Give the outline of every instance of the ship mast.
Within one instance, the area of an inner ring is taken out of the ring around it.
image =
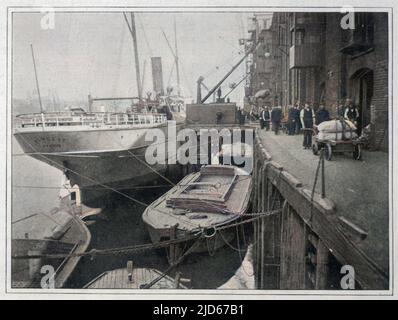
[[[35,76],[36,85],[38,96],[40,108],[40,111],[43,115],[43,109],[41,96],[40,91],[38,79],[36,66],[34,53],[33,46],[31,43],[31,51],[33,63]]]
[[[134,53],[135,59],[136,79],[139,102],[141,105],[142,99],[142,95],[141,80],[140,71],[139,60],[137,42],[136,30],[135,21],[135,17],[133,12],[130,13],[131,25],[129,24],[126,13],[123,13],[126,22],[131,35],[133,40]]]
[[[177,39],[176,21],[174,18],[174,28],[175,46],[175,62],[176,68],[177,86],[177,91],[179,97],[181,94],[180,85],[180,81],[179,64],[178,54]]]
[[[176,26],[176,22],[174,18],[174,38],[175,36],[174,50],[172,47],[164,31],[162,30],[163,35],[169,48],[171,52],[174,57],[174,62],[176,67],[177,87],[177,92],[179,97],[181,95],[180,82],[179,62],[178,54],[177,39]]]

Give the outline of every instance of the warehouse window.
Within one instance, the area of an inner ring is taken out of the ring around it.
[[[373,13],[364,12],[360,13],[355,13],[355,29],[345,30],[342,34],[342,38],[343,48],[340,50],[344,53],[353,55],[358,53],[369,49],[373,46],[374,36],[374,26]]]
[[[303,30],[296,30],[295,35],[295,45],[300,45],[304,43],[305,33],[305,31]]]

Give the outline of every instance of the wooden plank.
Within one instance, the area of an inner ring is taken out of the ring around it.
[[[256,266],[258,277],[258,288],[261,288],[261,274],[260,270],[261,260],[261,222],[259,219],[257,222],[257,259]],[[260,212],[261,210],[259,199],[261,196],[261,163],[259,159],[258,158],[257,173],[257,182],[256,186],[257,190],[257,196],[255,200],[256,204],[256,212]]]
[[[281,171],[283,171],[283,166],[281,166],[278,162],[272,161],[270,161],[269,164],[271,166],[275,169]]]
[[[260,288],[264,290],[265,265],[264,267],[265,255],[264,251],[265,245],[265,219],[261,218],[260,222],[261,230],[260,234],[261,238],[261,253],[260,251],[261,259],[260,265],[261,283]],[[259,196],[260,210],[258,211],[264,212],[265,210],[265,205],[267,194],[267,180],[265,174],[265,168],[263,165],[259,170],[260,178],[261,182],[260,187],[261,185],[261,193]]]
[[[172,265],[176,262],[177,258],[178,244],[171,244],[169,248],[170,248],[169,253],[169,264]],[[175,226],[170,227],[170,231],[169,229],[170,235],[170,240],[175,240],[177,237],[177,224],[173,225]]]
[[[308,235],[308,240],[315,248],[316,250],[318,243],[318,239],[314,234],[310,233]]]
[[[253,225],[254,231],[254,237],[253,258],[254,277],[255,283],[255,287],[259,289],[258,274],[258,270],[257,266],[258,258],[258,243],[259,245],[258,236],[258,221],[254,221]],[[253,187],[254,193],[253,191],[252,206],[252,211],[254,212],[258,212],[257,207],[258,187],[258,183],[257,183],[259,175],[258,172],[258,160],[257,162],[258,153],[254,153],[253,177],[254,189]]]
[[[283,171],[282,174],[282,178],[293,187],[296,188],[300,188],[302,187],[302,183],[292,175],[286,171]]]
[[[262,286],[265,289],[278,289],[279,287],[280,244],[280,224],[281,222],[280,215],[275,215],[263,218],[263,232],[262,261],[263,271],[262,275],[263,279]],[[279,209],[275,205],[271,203],[274,197],[273,192],[278,192],[273,189],[273,185],[266,177],[267,166],[263,166],[263,172],[264,186],[263,193],[263,212],[275,209]]]
[[[353,239],[354,240],[363,240],[367,237],[368,233],[344,217],[340,216],[338,219],[342,227],[349,232]]]
[[[256,267],[257,265],[257,257],[258,239],[258,234],[257,229],[258,221],[254,221],[253,224],[254,231],[253,240],[254,245],[253,246],[253,266],[254,272],[255,288],[259,288],[258,285],[258,271]]]
[[[260,234],[261,240],[260,258],[261,256],[260,263],[260,273],[261,277],[260,284],[260,289],[264,289],[264,279],[265,275],[264,264],[265,254],[264,250],[265,244],[265,223],[264,218],[261,218],[260,221],[261,230]]]
[[[253,208],[252,208],[254,212],[258,212],[259,210],[258,206],[258,202],[257,200],[259,196],[259,186],[258,188],[260,174],[259,173],[259,168],[261,167],[259,164],[259,160],[256,160],[255,163],[254,180],[254,193],[253,200],[252,205],[253,203]]]
[[[201,174],[206,175],[225,175],[234,176],[235,174],[235,169],[233,166],[227,167],[229,166],[223,166],[209,165],[207,166],[202,166],[200,170]]]

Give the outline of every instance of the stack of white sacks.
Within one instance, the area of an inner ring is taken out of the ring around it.
[[[339,140],[354,139],[358,137],[356,130],[356,126],[351,122],[347,120],[332,120],[323,122],[317,126],[318,132],[317,138],[321,140]]]

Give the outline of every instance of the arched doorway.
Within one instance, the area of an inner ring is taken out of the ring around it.
[[[366,68],[362,68],[357,71],[351,76],[350,81],[350,95],[353,100],[355,105],[358,107],[359,115],[358,127],[360,131],[371,122],[371,112],[370,108],[373,95],[373,70]]]

